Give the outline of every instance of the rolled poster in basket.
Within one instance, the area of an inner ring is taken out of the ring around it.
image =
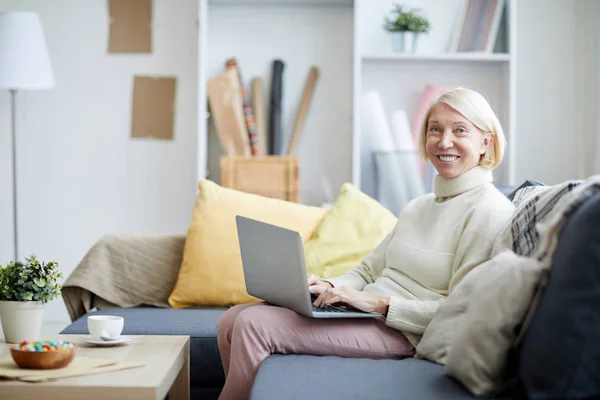
[[[424,183],[419,169],[420,159],[417,149],[411,135],[411,131],[409,121],[405,110],[395,110],[392,116],[392,129],[394,141],[397,149],[403,156],[398,159],[407,187],[410,199],[420,196],[426,192]]]
[[[362,102],[361,127],[363,134],[367,135],[371,144],[372,150],[377,153],[395,152],[397,149],[393,139],[381,97],[377,91],[371,91],[362,94]],[[400,165],[394,157],[383,157],[375,159],[377,175],[377,200],[393,212],[401,209],[409,202],[409,195],[403,172]],[[382,173],[387,177],[391,177],[391,179],[381,179]]]

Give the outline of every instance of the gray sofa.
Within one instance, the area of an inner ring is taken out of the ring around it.
[[[555,252],[549,284],[541,299],[523,345],[511,355],[509,372],[514,378],[515,386],[498,398],[523,398],[548,399],[571,398],[595,398],[590,393],[600,396],[600,385],[596,378],[586,380],[586,371],[596,365],[600,368],[600,347],[593,339],[585,351],[592,356],[582,357],[578,347],[568,351],[562,342],[573,336],[581,338],[596,337],[600,332],[600,315],[596,317],[598,324],[582,326],[572,319],[572,307],[593,314],[590,310],[600,309],[600,194],[596,194],[585,202],[571,217],[562,232]],[[474,398],[460,383],[445,375],[443,366],[419,359],[389,360],[349,359],[303,355],[272,355],[265,360],[260,368],[252,390],[252,399],[470,399]],[[191,336],[191,394],[193,399],[216,399],[225,380],[217,348],[216,324],[225,309],[171,309],[151,307],[130,308],[115,308],[93,311],[92,314],[114,314],[125,316],[124,334],[183,334]],[[62,333],[87,333],[86,320],[85,315],[64,329]],[[551,361],[537,362],[545,357],[551,347],[553,354],[551,359],[562,363],[550,369]],[[581,285],[590,285],[587,297],[573,294]],[[556,312],[556,299],[562,304],[571,304],[571,308]],[[565,273],[576,281],[555,277]],[[585,240],[575,242],[573,237],[578,235]],[[572,379],[578,370],[582,379]],[[586,282],[577,282],[576,278],[581,276]],[[555,371],[562,373],[562,377],[554,377]],[[567,323],[571,324],[569,329],[564,329]],[[549,329],[557,333],[548,335]]]

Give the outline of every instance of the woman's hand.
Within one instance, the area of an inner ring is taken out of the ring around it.
[[[331,284],[321,279],[313,274],[308,274],[307,277],[309,289],[310,293],[318,296],[322,293],[327,289],[333,287]]]
[[[387,310],[387,299],[383,297],[346,287],[341,287],[339,288],[328,288],[323,291],[313,304],[318,307],[324,308],[327,305],[345,304],[365,312],[377,312],[385,315]]]

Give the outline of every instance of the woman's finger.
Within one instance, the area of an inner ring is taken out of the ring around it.
[[[315,301],[313,304],[318,307],[324,307],[326,303],[325,304],[326,299],[330,297],[332,294],[333,290],[331,289],[325,289],[321,294]]]
[[[319,307],[324,307],[329,304],[332,304],[338,301],[343,298],[343,292],[338,289],[327,289],[321,299]],[[334,300],[337,299],[339,300]]]
[[[318,296],[322,294],[327,289],[325,286],[321,285],[311,285],[313,286],[309,286],[309,289],[310,293]]]
[[[353,291],[348,291],[347,288],[342,288],[337,291],[336,292],[335,296],[331,296],[333,297],[329,299],[327,304],[337,305],[344,304],[342,305],[347,305],[352,304],[356,300],[353,295]]]
[[[313,303],[314,306],[319,307],[320,307],[320,302],[323,295],[324,294],[320,294],[315,300]]]
[[[322,292],[313,303],[315,306],[320,307],[322,307],[321,306],[324,296],[326,296],[326,292],[327,292],[326,290]]]
[[[334,295],[325,300],[324,305],[329,305],[343,302],[341,296],[339,295]]]

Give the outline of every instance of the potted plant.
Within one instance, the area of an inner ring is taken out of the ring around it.
[[[58,269],[58,262],[40,263],[36,256],[32,255],[23,263],[19,261],[9,263],[4,267],[0,266],[0,318],[6,342],[11,343],[20,343],[24,340],[35,341],[39,339],[42,325],[44,305],[61,294],[61,286],[58,281],[63,275]]]
[[[420,9],[406,9],[400,5],[394,4],[391,17],[385,17],[384,29],[391,33],[392,47],[395,52],[415,52],[417,40],[420,34],[429,32],[429,21],[420,15]]]

